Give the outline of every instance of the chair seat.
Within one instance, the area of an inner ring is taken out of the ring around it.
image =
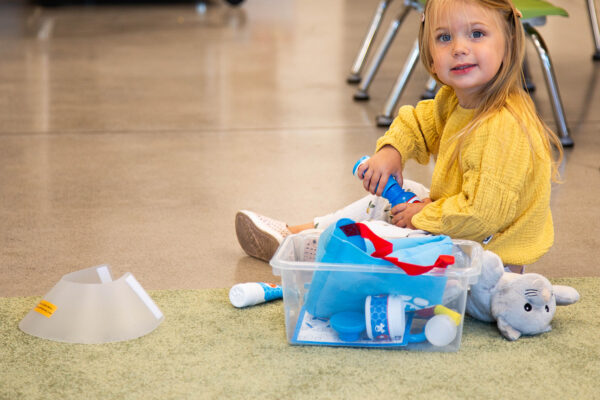
[[[513,3],[518,10],[523,14],[523,19],[529,19],[547,16],[552,15],[568,17],[568,12],[562,8],[555,6],[550,3],[543,0],[513,0]]]
[[[523,14],[523,19],[529,19],[553,15],[568,17],[568,13],[565,9],[556,6],[544,0],[513,0],[513,3],[518,10]],[[426,0],[416,0],[423,6],[425,6]]]

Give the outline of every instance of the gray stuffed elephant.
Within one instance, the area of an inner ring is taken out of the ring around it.
[[[496,254],[485,250],[483,260],[482,271],[477,283],[471,287],[467,299],[466,312],[471,316],[479,320],[491,322],[496,321],[498,329],[505,338],[512,341],[517,339],[524,335],[534,335],[550,331],[553,317],[557,306],[573,304],[579,300],[579,293],[573,288],[568,286],[552,285],[544,276],[534,273],[520,274],[505,272],[502,261]]]

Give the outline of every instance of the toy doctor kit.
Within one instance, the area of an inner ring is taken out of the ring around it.
[[[256,305],[262,303],[282,298],[283,294],[281,286],[275,284],[260,282],[252,282],[248,283],[235,284],[229,291],[229,299],[234,306],[239,308]]]
[[[382,197],[386,198],[390,202],[392,207],[398,204],[405,203],[419,203],[421,202],[415,194],[410,191],[405,190],[401,187],[393,176],[390,176],[384,189],[382,193]],[[368,160],[369,160],[370,156],[362,156],[356,163],[353,168],[353,175],[359,178],[363,178],[358,176],[358,167]]]
[[[482,249],[478,243],[461,240],[452,240],[446,236],[427,235],[395,238],[377,235],[378,224],[341,219],[321,233],[312,232],[288,235],[271,261],[274,274],[281,276],[284,290],[284,306],[287,338],[291,344],[357,347],[370,347],[433,351],[457,351],[460,346],[468,287],[475,282],[480,272]],[[318,239],[318,246],[315,258],[307,258],[302,250],[306,242]]]

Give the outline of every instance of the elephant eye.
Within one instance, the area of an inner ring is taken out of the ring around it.
[[[526,303],[524,306],[525,311],[528,312],[532,310],[532,307],[530,303]]]
[[[545,307],[546,312],[547,312],[551,311],[549,310],[549,306],[547,304]]]

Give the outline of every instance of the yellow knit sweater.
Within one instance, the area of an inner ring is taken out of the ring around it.
[[[551,158],[545,149],[537,127],[532,123],[525,123],[531,138],[523,131],[519,122],[506,108],[488,119],[465,140],[459,161],[451,160],[456,144],[452,139],[473,117],[473,110],[465,109],[460,106],[453,90],[445,85],[433,100],[421,101],[416,107],[406,106],[402,107],[390,128],[377,142],[377,150],[386,145],[391,145],[399,151],[404,161],[413,159],[422,164],[428,163],[430,156],[436,157],[430,196],[433,201],[412,218],[414,227],[434,233],[480,242],[492,235],[492,239],[483,247],[498,254],[505,264],[531,264],[548,251],[554,240],[553,223],[549,204],[551,187]],[[511,99],[508,104],[515,110],[522,110],[521,100]]]

